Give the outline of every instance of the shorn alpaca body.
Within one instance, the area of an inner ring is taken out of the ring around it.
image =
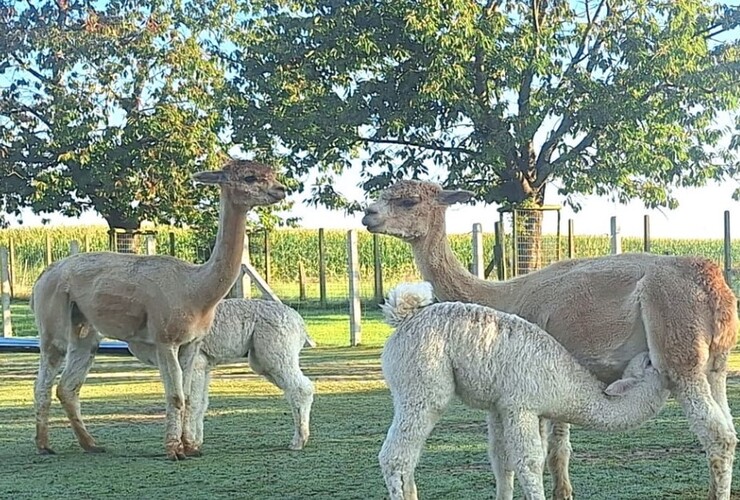
[[[192,404],[191,424],[193,431],[195,448],[200,449],[203,443],[203,429],[204,417],[208,407],[208,390],[211,370],[217,365],[235,361],[246,356],[252,369],[282,390],[292,409],[295,431],[288,448],[294,450],[301,450],[308,441],[310,414],[314,391],[312,382],[302,374],[299,364],[299,352],[309,338],[304,321],[296,311],[282,303],[262,300],[225,299],[217,306],[211,331],[204,338],[193,364],[193,380],[189,397]],[[129,350],[141,361],[153,366],[158,366],[156,345],[133,340],[129,345]]]
[[[394,417],[379,455],[381,469],[392,500],[413,500],[417,498],[414,473],[424,442],[452,399],[457,395],[466,405],[498,414],[495,432],[498,438],[489,442],[490,447],[504,447],[505,451],[491,449],[491,459],[496,460],[505,453],[507,465],[515,470],[527,500],[544,500],[543,475],[544,454],[539,433],[539,417],[544,416],[597,429],[614,431],[629,429],[656,415],[664,405],[669,394],[658,371],[652,367],[647,353],[640,353],[628,363],[623,377],[608,386],[597,379],[560,344],[539,327],[519,317],[476,304],[449,302],[426,305],[432,301],[431,288],[401,284],[390,293],[384,309],[387,322],[397,327],[386,343],[381,357],[383,374],[393,397]]]
[[[166,399],[165,449],[169,459],[178,459],[198,452],[188,428],[184,423],[189,420],[190,403],[186,397],[192,381],[192,366],[203,336],[209,331],[217,303],[226,295],[239,273],[244,240],[247,211],[253,207],[272,204],[285,198],[285,188],[276,179],[271,167],[250,161],[232,160],[219,171],[200,172],[194,175],[196,182],[219,185],[221,189],[219,226],[215,245],[208,261],[202,265],[196,265],[166,256],[143,256],[105,252],[77,254],[54,263],[43,272],[33,287],[31,303],[39,333],[40,347],[39,370],[35,384],[36,442],[38,451],[43,454],[54,453],[49,445],[48,425],[52,386],[66,356],[66,363],[57,388],[57,394],[81,446],[88,452],[103,451],[86,429],[80,413],[79,392],[93,362],[101,335],[126,341],[141,341],[155,345]]]
[[[737,439],[726,396],[727,356],[736,343],[738,324],[736,298],[726,283],[718,266],[702,258],[633,254],[561,261],[535,272],[503,282],[493,282],[476,278],[457,261],[447,241],[445,230],[445,212],[449,205],[469,200],[472,194],[465,191],[448,191],[433,183],[418,181],[400,181],[387,189],[368,208],[362,223],[372,232],[392,235],[410,243],[423,279],[431,283],[438,298],[480,304],[521,316],[545,329],[598,378],[607,383],[613,381],[636,354],[649,349],[652,361],[667,378],[673,394],[681,404],[691,428],[701,443],[709,462],[709,499],[730,499],[733,460]],[[572,498],[572,489],[568,475],[570,449],[568,424],[552,422],[549,437],[548,465],[553,476],[555,500]],[[498,486],[508,492],[514,476],[509,469],[496,471]]]

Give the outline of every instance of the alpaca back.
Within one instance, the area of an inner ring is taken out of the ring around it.
[[[218,304],[210,333],[205,337],[201,350],[214,361],[221,361],[245,356],[255,342],[268,342],[287,346],[295,344],[301,347],[308,337],[304,321],[295,310],[279,302],[257,299],[225,299]]]
[[[402,322],[386,343],[382,357],[384,375],[390,386],[405,384],[404,380],[419,379],[418,384],[433,383],[434,376],[454,377],[457,395],[469,405],[487,410],[499,401],[537,412],[550,407],[553,400],[569,396],[577,379],[580,392],[600,394],[604,387],[556,341],[539,327],[519,317],[476,304],[446,302],[427,306]]]

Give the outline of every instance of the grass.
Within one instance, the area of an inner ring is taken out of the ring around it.
[[[349,499],[384,498],[385,490],[377,464],[377,454],[392,416],[391,401],[380,374],[379,353],[389,328],[381,325],[376,314],[367,315],[363,324],[366,347],[334,347],[347,342],[346,317],[305,310],[310,332],[321,347],[303,351],[303,370],[315,382],[317,391],[312,418],[312,436],[305,451],[291,453],[285,448],[292,435],[292,421],[288,407],[277,389],[252,373],[245,364],[224,365],[215,372],[211,388],[211,404],[206,423],[205,456],[175,464],[163,459],[163,395],[157,372],[131,358],[100,356],[82,390],[82,410],[91,433],[109,450],[101,455],[87,455],[80,450],[58,403],[53,402],[51,440],[58,456],[35,455],[32,389],[38,355],[0,353],[0,498],[27,499],[68,498],[152,498]],[[578,498],[631,500],[648,498],[691,499],[705,497],[709,481],[704,457],[678,406],[672,400],[659,416],[630,433],[601,433],[577,429],[572,434],[571,476]],[[416,476],[421,497],[427,499],[490,499],[494,491],[493,477],[487,464],[484,413],[453,404],[427,441]],[[740,416],[740,378],[730,378],[728,392],[734,414]],[[732,369],[740,370],[740,354],[733,355]],[[740,498],[740,480],[735,480],[734,498]]]

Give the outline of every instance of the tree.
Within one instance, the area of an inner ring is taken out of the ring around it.
[[[31,206],[35,212],[59,211],[71,217],[93,208],[106,219],[111,228],[136,229],[143,218],[165,224],[207,220],[213,223],[212,199],[193,189],[190,173],[221,163],[224,144],[218,134],[224,127],[223,101],[218,97],[225,81],[222,65],[216,59],[208,58],[199,40],[218,19],[167,1],[143,2],[116,0],[94,3],[72,0],[39,0],[22,3],[0,0],[0,161],[0,173],[6,181],[0,186],[1,214],[18,214],[21,207]]]
[[[676,206],[671,187],[701,185],[711,179],[724,179],[737,172],[740,123],[736,114],[740,92],[740,45],[731,32],[740,22],[740,10],[701,0],[487,0],[421,0],[316,0],[305,2],[278,1],[255,3],[249,17],[234,17],[233,47],[221,53],[236,76],[229,82],[237,105],[232,113],[235,139],[280,157],[297,177],[313,170],[321,173],[312,198],[334,207],[356,207],[331,188],[331,181],[365,151],[362,163],[365,189],[376,190],[401,177],[425,175],[432,164],[446,169],[446,184],[475,190],[479,201],[522,207],[542,205],[547,186],[557,182],[557,189],[577,208],[576,193],[610,195],[623,202],[639,197],[648,206]],[[725,111],[735,122],[734,130],[720,130],[714,120]],[[542,227],[536,215],[524,224]]]

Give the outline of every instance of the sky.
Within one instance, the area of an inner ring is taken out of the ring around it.
[[[651,237],[690,238],[723,238],[724,211],[729,210],[731,214],[731,234],[740,237],[740,202],[734,201],[731,195],[738,185],[734,180],[722,185],[714,184],[699,188],[683,188],[674,190],[680,205],[677,209],[647,210],[641,202],[635,201],[627,205],[618,204],[597,196],[582,196],[581,201],[582,209],[577,213],[564,206],[561,213],[561,231],[567,231],[567,219],[573,219],[575,234],[609,234],[610,218],[616,215],[621,234],[625,236],[641,236],[643,229],[643,215],[650,215]],[[347,215],[341,211],[332,211],[307,205],[303,202],[308,196],[296,192],[289,199],[295,202],[293,209],[283,215],[302,218],[299,225],[306,228],[349,229],[361,229],[361,214]],[[481,223],[484,232],[492,232],[494,223],[499,217],[495,205],[480,205],[456,205],[448,209],[447,226],[448,233],[466,233],[471,231],[474,223]],[[359,170],[350,170],[338,179],[334,189],[354,199],[364,200],[363,190],[358,187],[360,180]],[[55,214],[43,216],[50,219],[50,225],[106,224],[97,213],[89,212],[78,218],[70,218]],[[26,211],[23,217],[23,226],[40,226],[43,218]],[[555,217],[550,215],[545,218],[544,232],[555,233]],[[550,189],[546,197],[546,204],[562,205],[562,198],[550,193],[557,190]],[[10,226],[18,226],[17,222]]]

